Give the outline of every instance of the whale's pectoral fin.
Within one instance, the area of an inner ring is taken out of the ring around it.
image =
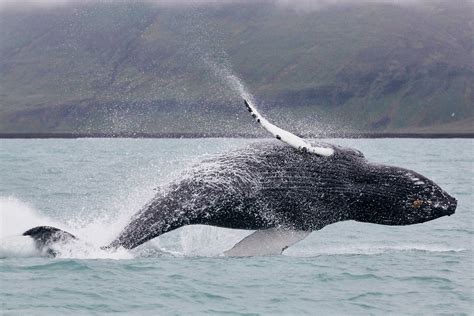
[[[34,239],[36,246],[39,250],[45,251],[49,256],[55,257],[56,255],[55,251],[50,247],[52,244],[60,242],[66,242],[77,239],[75,236],[67,232],[57,228],[48,226],[39,226],[28,230],[21,235],[25,236],[29,236]]]
[[[247,109],[251,114],[254,119],[266,130],[272,134],[275,138],[281,141],[298,150],[322,156],[331,156],[334,152],[333,148],[325,147],[313,146],[309,143],[300,137],[288,131],[282,129],[275,125],[271,123],[261,115],[253,104],[248,101],[244,99],[244,103]]]
[[[225,256],[254,256],[277,255],[281,254],[284,250],[308,236],[312,232],[304,231],[285,230],[273,229],[269,229],[265,230],[258,230],[246,237],[236,244],[231,249],[224,252]]]

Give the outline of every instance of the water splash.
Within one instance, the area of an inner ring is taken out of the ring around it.
[[[197,65],[206,73],[210,74],[221,86],[217,87],[217,91],[221,97],[228,97],[231,99],[239,98],[240,99],[244,98],[248,100],[255,101],[249,90],[233,69],[230,58],[223,44],[225,42],[222,32],[219,31],[219,26],[208,22],[208,19],[198,10],[188,15],[186,19],[189,24],[184,27],[186,34],[186,38],[191,40],[186,42],[184,50],[187,52],[186,56],[186,60],[190,60]],[[222,91],[222,84],[226,89]],[[216,91],[209,91],[210,94]]]
[[[0,238],[4,238],[22,234],[22,233],[31,228],[36,226],[47,225],[54,226],[63,229],[70,228],[65,225],[43,215],[39,213],[27,203],[21,201],[14,197],[0,197]]]
[[[58,243],[53,246],[53,250],[58,253],[60,258],[67,258],[90,259],[94,258],[121,259],[126,259],[133,258],[132,254],[122,249],[111,251],[104,250],[99,247],[104,245],[99,243],[110,238],[116,232],[105,228],[112,227],[117,227],[123,219],[119,216],[113,223],[110,216],[106,216],[90,221],[80,215],[66,222],[59,221],[43,215],[38,211],[28,204],[14,197],[0,197],[0,257],[21,257],[46,256],[47,254],[39,251],[35,246],[33,239],[27,236],[22,236],[23,232],[31,228],[38,226],[52,226],[69,232],[78,237],[77,241],[71,242],[64,244]]]
[[[65,223],[43,215],[37,210],[28,204],[14,197],[0,197],[0,258],[11,257],[29,257],[48,256],[48,254],[37,249],[33,239],[28,236],[22,236],[23,232],[36,226],[53,226],[69,232],[79,239],[65,243],[53,244],[52,249],[57,253],[57,257],[63,259],[131,259],[139,257],[182,256],[219,256],[226,250],[250,233],[250,231],[232,230],[203,226],[184,227],[148,242],[132,251],[121,248],[114,250],[101,249],[105,245],[117,235],[117,231],[122,229],[129,218],[129,212],[123,212],[116,216],[102,216],[98,218],[91,219],[79,214]]]

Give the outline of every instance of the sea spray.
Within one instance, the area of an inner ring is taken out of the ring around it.
[[[84,221],[79,217],[75,217],[76,221],[70,220],[67,224],[53,219],[43,215],[28,204],[14,197],[0,197],[0,257],[17,257],[48,256],[47,252],[37,249],[32,238],[21,235],[27,230],[37,226],[53,226],[72,233],[78,237],[78,240],[71,242],[54,244],[53,249],[59,258],[94,259],[100,258],[105,259],[128,259],[133,258],[132,253],[122,249],[115,251],[109,251],[101,249],[95,242],[102,235],[107,234],[107,229],[103,229],[109,226],[106,221],[106,217],[93,221],[88,225],[79,225]],[[101,226],[101,230],[96,228]]]
[[[67,229],[66,225],[58,222],[46,216],[40,214],[30,205],[14,197],[8,196],[10,197],[0,197],[0,238],[10,237],[11,236],[20,235],[27,230],[33,227],[44,225],[54,226],[63,229]]]
[[[121,230],[129,220],[129,212],[123,211],[116,216],[105,215],[91,219],[82,217],[78,215],[64,222],[56,220],[43,215],[32,206],[14,197],[0,197],[0,258],[11,257],[25,257],[48,256],[47,252],[37,249],[33,239],[27,236],[22,236],[22,233],[31,228],[38,226],[52,226],[68,231],[75,235],[79,239],[66,243],[58,243],[52,246],[52,250],[57,254],[57,258],[66,259],[132,259],[138,257],[182,256],[219,256],[226,250],[252,231],[231,230],[199,225],[180,229],[155,239],[133,250],[127,250],[122,248],[111,250],[101,248],[117,235],[117,231]]]
[[[204,59],[204,63],[209,67],[215,77],[217,78],[228,87],[228,88],[239,96],[241,100],[245,99],[254,102],[254,98],[247,88],[242,80],[237,76],[228,62],[223,62],[219,63],[215,61]]]
[[[22,236],[22,233],[33,227],[43,225],[53,225],[57,227],[65,228],[65,225],[57,222],[46,216],[40,214],[34,210],[34,208],[14,197],[0,197],[0,258],[9,257],[28,257],[44,255],[35,246],[34,240],[29,237]]]
[[[253,97],[241,78],[239,78],[232,65],[231,58],[228,53],[223,44],[225,41],[223,33],[219,31],[219,26],[208,21],[200,10],[193,10],[186,18],[187,24],[183,27],[183,31],[187,40],[184,47],[186,62],[190,62],[201,67],[204,73],[209,74],[216,79],[218,84],[222,84],[225,90],[220,89],[223,87],[218,87],[208,92],[211,94],[217,91],[221,98],[229,97],[235,100],[235,98],[244,99],[254,101]]]

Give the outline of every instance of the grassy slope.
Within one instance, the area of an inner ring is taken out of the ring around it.
[[[373,131],[419,130],[463,132],[472,131],[474,74],[471,6],[460,0],[455,6],[437,3],[422,7],[404,7],[388,5],[334,6],[316,11],[303,13],[266,4],[229,5],[183,9],[156,7],[144,4],[112,5],[100,4],[37,10],[5,10],[1,12],[0,27],[0,76],[0,132],[12,131],[19,132],[58,131],[225,132],[253,130],[240,105],[239,97],[213,76],[204,61],[229,62],[262,102],[262,108],[280,124],[301,133],[318,131],[314,126],[314,121],[323,120],[335,126],[332,131],[350,128]]]

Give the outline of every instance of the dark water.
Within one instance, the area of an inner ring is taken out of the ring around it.
[[[221,254],[249,232],[199,226],[184,228],[161,237],[131,252],[123,251],[109,253],[98,248],[113,239],[132,214],[153,196],[155,187],[177,177],[183,168],[199,161],[203,156],[235,148],[253,141],[233,139],[154,140],[96,139],[72,140],[0,140],[1,197],[0,288],[1,311],[6,314],[100,314],[114,311],[132,314],[344,314],[472,314],[473,306],[473,144],[472,140],[381,139],[365,140],[333,140],[329,141],[361,149],[369,160],[406,167],[426,175],[459,200],[456,214],[423,224],[404,227],[392,227],[350,222],[334,224],[314,233],[278,257],[225,258]],[[14,236],[38,224],[48,224],[68,229],[86,242],[63,253],[61,258],[52,259],[39,256],[27,238]]]

